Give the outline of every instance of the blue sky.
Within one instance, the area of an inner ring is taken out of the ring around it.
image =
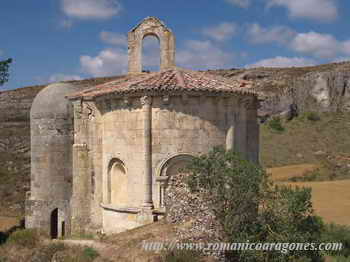
[[[182,0],[171,1],[157,0],[140,1],[132,0],[51,0],[44,1],[29,0],[13,0],[1,2],[0,43],[0,60],[12,58],[10,81],[1,88],[10,89],[65,80],[124,74],[127,69],[127,50],[126,35],[129,30],[147,16],[158,16],[176,35],[176,60],[178,66],[194,69],[209,69],[266,66],[302,66],[346,60],[350,59],[350,1],[342,0]],[[143,64],[145,69],[155,70],[159,69],[159,47],[156,38],[149,37],[144,40]]]

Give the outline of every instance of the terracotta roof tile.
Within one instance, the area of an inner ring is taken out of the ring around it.
[[[253,82],[244,80],[229,80],[225,78],[205,72],[201,72],[176,68],[170,70],[152,73],[145,73],[137,75],[128,75],[121,79],[102,84],[86,90],[82,92],[75,93],[67,96],[69,99],[82,98],[92,98],[113,93],[125,94],[130,93],[151,91],[156,92],[190,91],[199,91],[219,93],[226,93],[249,94],[258,95],[259,93],[254,87]]]

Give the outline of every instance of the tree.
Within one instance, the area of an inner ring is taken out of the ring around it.
[[[12,63],[12,59],[6,59],[8,60],[0,61],[0,86],[7,82],[8,80],[9,74],[8,72],[10,63]]]
[[[226,151],[222,148],[217,147],[210,151],[208,155],[203,155],[194,159],[187,168],[188,175],[187,184],[192,192],[204,192],[202,196],[208,203],[221,227],[224,240],[230,243],[297,243],[318,242],[323,228],[323,221],[318,217],[313,215],[311,200],[311,189],[305,188],[293,188],[285,186],[277,186],[272,183],[263,168],[241,158],[239,154],[232,151]],[[225,254],[229,261],[302,261],[322,261],[321,253],[317,251],[288,251],[285,245],[269,251],[265,250],[239,251],[230,251]]]

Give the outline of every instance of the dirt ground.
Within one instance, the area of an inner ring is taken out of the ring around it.
[[[19,226],[20,224],[20,219],[16,217],[10,217],[0,216],[0,232],[5,232],[16,226]]]

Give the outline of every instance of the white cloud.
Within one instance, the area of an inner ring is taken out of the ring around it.
[[[80,80],[83,78],[78,75],[74,75],[60,74],[54,74],[49,77],[49,82],[56,82],[72,80]]]
[[[215,40],[220,41],[224,41],[231,38],[236,32],[237,30],[237,26],[235,23],[223,22],[217,26],[205,28],[203,31],[203,34],[210,37]]]
[[[121,10],[121,6],[117,0],[62,0],[62,10],[67,16],[72,17],[83,19],[106,19],[118,14]]]
[[[194,69],[212,69],[223,68],[228,66],[232,66],[232,61],[234,57],[233,53],[228,53],[214,45],[211,41],[206,41],[190,40],[186,42],[184,49],[177,52],[176,60],[178,65],[181,66]]]
[[[110,32],[104,31],[103,30],[100,34],[100,37],[103,42],[114,45],[123,46],[127,46],[128,42],[127,38],[125,35],[117,33]]]
[[[95,77],[107,76],[114,75],[123,74],[127,73],[128,67],[128,55],[126,47],[116,47],[114,48],[109,48],[102,50],[96,57],[85,55],[80,57],[80,62],[82,70],[86,73]],[[143,55],[142,59],[144,67],[151,67],[151,69],[158,69],[160,62],[160,55],[158,39],[154,37],[145,37],[143,44]],[[116,44],[119,41],[115,41]]]
[[[234,5],[244,8],[246,8],[250,6],[250,0],[224,0],[227,2]]]
[[[335,57],[338,53],[343,51],[342,48],[342,44],[336,39],[332,35],[326,34],[322,34],[314,32],[310,32],[308,33],[299,33],[293,40],[290,45],[292,49],[298,52],[314,56],[320,58],[331,58]]]
[[[333,59],[339,56],[346,55],[350,55],[350,40],[346,41],[340,41],[330,34],[324,34],[311,31],[306,33],[298,33],[287,27],[283,26],[274,26],[269,28],[265,28],[260,25],[255,23],[248,26],[246,35],[251,43],[258,44],[271,43],[275,42],[283,45],[294,51],[305,55],[312,56],[319,59]]]
[[[107,49],[103,50],[95,57],[85,55],[80,57],[80,61],[81,65],[83,71],[95,77],[120,74],[122,73],[126,73],[128,62],[127,52],[125,50],[118,48],[113,49]]]
[[[268,6],[281,6],[287,8],[291,17],[313,19],[321,21],[330,21],[335,19],[338,15],[338,9],[335,0],[268,0]]]
[[[248,26],[247,35],[250,41],[257,44],[265,43],[278,42],[284,44],[289,42],[296,34],[296,32],[285,26],[275,26],[268,28],[264,28],[260,26],[261,25],[255,23]]]
[[[314,61],[310,59],[297,57],[291,57],[293,58],[285,57],[278,56],[274,58],[263,59],[253,64],[251,64],[246,66],[247,68],[260,67],[297,67],[310,66],[315,65],[315,61]]]
[[[342,45],[342,49],[345,54],[350,55],[350,40],[343,42]]]

